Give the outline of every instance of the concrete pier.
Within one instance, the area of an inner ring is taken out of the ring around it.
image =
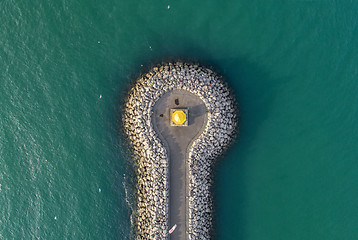
[[[127,99],[123,119],[123,126],[128,138],[133,153],[132,157],[136,172],[137,203],[133,215],[136,239],[210,239],[212,235],[212,195],[210,190],[212,185],[213,173],[212,166],[216,159],[227,148],[237,132],[238,107],[231,91],[221,77],[209,69],[197,65],[178,62],[167,63],[154,67],[139,79],[131,90]],[[169,230],[174,224],[178,224],[176,230],[170,235]],[[178,111],[177,117],[173,120],[170,115]]]

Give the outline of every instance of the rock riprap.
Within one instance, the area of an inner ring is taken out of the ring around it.
[[[237,132],[238,112],[236,103],[231,90],[218,74],[209,69],[198,65],[177,62],[175,63],[167,63],[154,67],[147,73],[137,80],[126,100],[123,118],[124,129],[127,135],[132,150],[136,173],[136,180],[137,202],[134,214],[135,234],[137,239],[169,239],[169,217],[170,213],[169,208],[170,177],[169,175],[170,155],[165,143],[153,125],[153,108],[155,104],[163,95],[172,91],[186,91],[200,98],[207,109],[207,119],[202,131],[191,143],[187,150],[185,158],[186,170],[186,190],[188,202],[186,206],[186,223],[184,239],[210,239],[212,235],[212,212],[213,208],[211,191],[213,172],[212,166],[216,159],[227,147]],[[190,109],[188,118],[190,126]]]

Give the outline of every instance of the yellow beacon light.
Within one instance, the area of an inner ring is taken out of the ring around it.
[[[172,115],[172,120],[175,124],[179,125],[183,125],[181,124],[185,123],[186,119],[186,115],[183,111],[179,110],[175,111]]]

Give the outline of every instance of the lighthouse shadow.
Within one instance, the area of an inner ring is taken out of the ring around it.
[[[189,113],[190,113],[189,117],[190,121],[190,124],[194,124],[197,122],[195,122],[197,118],[202,116],[207,113],[206,107],[205,104],[200,104],[189,108]]]

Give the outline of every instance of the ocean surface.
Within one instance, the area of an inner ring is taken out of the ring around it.
[[[226,240],[317,240],[358,239],[358,36],[358,1],[300,0],[174,1],[88,0],[29,1],[1,0],[0,8],[0,239],[131,239],[130,217],[133,200],[133,178],[131,161],[123,147],[119,122],[121,106],[132,81],[151,66],[162,61],[180,59],[199,62],[212,67],[222,74],[235,90],[240,107],[240,137],[233,147],[221,160],[217,168],[215,191],[216,238]]]

